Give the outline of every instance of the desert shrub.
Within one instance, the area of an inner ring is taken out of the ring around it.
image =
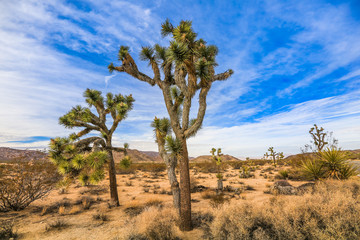
[[[8,164],[6,168],[0,169],[0,211],[7,211],[11,210],[18,211],[24,209],[34,201],[44,197],[55,187],[55,184],[60,178],[55,167],[50,162],[40,161],[28,162],[15,162]]]
[[[249,178],[255,175],[251,174],[250,169],[248,166],[245,165],[241,167],[239,173],[239,177],[242,178]]]
[[[58,219],[53,222],[47,224],[45,230],[46,231],[48,232],[49,231],[59,230],[64,229],[70,226],[69,225],[69,224],[65,222],[65,221],[61,219]]]
[[[16,238],[17,236],[17,234],[14,229],[14,221],[15,220],[11,219],[0,220],[0,239],[5,239]]]
[[[130,167],[132,162],[129,156],[125,156],[120,162],[119,164],[120,168],[127,169]]]
[[[358,195],[354,199],[354,194],[360,186],[359,182],[350,181],[346,182],[331,181],[319,182],[315,185],[314,194],[306,194],[302,196],[273,197],[269,202],[258,202],[241,203],[229,205],[225,204],[224,207],[215,211],[215,217],[210,226],[212,237],[214,239],[319,239],[357,239],[360,234],[360,206],[357,201]]]
[[[107,221],[109,221],[109,217],[104,213],[102,212],[98,212],[94,214],[93,213],[92,218],[95,220],[100,220],[104,222]]]
[[[155,198],[153,199],[148,199],[147,201],[143,202],[137,201],[133,201],[127,204],[127,205],[124,210],[125,213],[132,217],[134,217],[140,214],[146,209],[151,207],[162,208],[163,206],[163,201],[159,199]]]
[[[177,231],[175,224],[177,220],[176,215],[177,215],[174,209],[167,208],[159,209],[155,207],[151,207],[146,209],[139,215],[132,219],[131,223],[126,226],[122,231],[124,234],[124,239],[145,239],[154,240],[165,239],[170,240],[175,239],[179,239]]]
[[[217,194],[213,191],[209,189],[207,190],[202,192],[201,195],[202,199],[210,199],[216,195]]]
[[[220,194],[215,195],[210,198],[210,206],[214,208],[218,208],[222,206],[223,204],[228,202],[230,200],[224,197],[226,196],[222,193]]]
[[[278,174],[276,178],[285,179],[289,178],[289,171],[287,170],[280,170],[278,173]]]

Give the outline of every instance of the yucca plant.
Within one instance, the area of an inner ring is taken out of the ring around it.
[[[304,161],[302,161],[301,169],[303,173],[305,176],[306,177],[311,180],[318,180],[324,177],[325,175],[325,170],[324,170],[322,162],[318,160],[314,159],[308,159]]]
[[[119,123],[126,118],[127,114],[132,108],[134,100],[131,95],[125,96],[118,94],[114,95],[109,92],[104,99],[101,92],[96,90],[87,89],[84,93],[85,100],[89,107],[75,106],[66,114],[59,119],[59,123],[67,128],[83,128],[80,132],[71,134],[69,137],[51,139],[49,155],[51,159],[58,168],[59,172],[69,179],[77,178],[82,184],[97,183],[105,178],[105,167],[107,166],[109,170],[110,188],[111,199],[118,207],[119,203],[117,189],[115,167],[112,151],[120,151],[126,153],[129,144],[125,144],[124,148],[112,147],[112,137]],[[106,118],[108,114],[114,119],[110,128],[106,125]],[[119,59],[124,58],[128,49],[124,48],[119,52]],[[84,136],[93,131],[97,132],[101,135],[84,138]],[[90,108],[95,108],[96,112],[92,112]]]
[[[323,165],[326,170],[326,175],[328,178],[341,179],[347,179],[352,176],[358,175],[356,167],[352,165],[348,162],[346,158],[346,154],[340,149],[336,147],[330,147],[320,153],[321,161]]]
[[[205,115],[206,109],[207,96],[212,84],[216,81],[222,81],[227,79],[234,73],[231,69],[219,74],[215,74],[216,58],[218,51],[217,46],[209,45],[202,39],[197,39],[197,33],[193,30],[191,21],[181,21],[178,26],[172,25],[170,21],[166,20],[162,25],[161,34],[163,37],[168,36],[172,38],[169,43],[169,47],[162,47],[158,45],[143,47],[142,52],[140,54],[141,60],[147,60],[153,71],[153,76],[149,76],[140,71],[134,60],[130,54],[129,47],[121,46],[119,52],[120,66],[115,66],[112,62],[108,67],[110,72],[117,71],[126,73],[141,81],[147,82],[152,86],[157,85],[162,91],[165,103],[170,119],[170,124],[176,138],[180,143],[181,147],[181,151],[178,157],[180,169],[181,208],[180,215],[180,230],[192,230],[191,215],[191,200],[189,163],[189,159],[187,145],[187,139],[192,136],[200,129]],[[196,119],[190,120],[190,110],[192,105],[192,100],[195,95],[198,91],[198,110]],[[173,87],[177,88],[179,92],[178,98],[172,98],[170,93]],[[181,109],[178,107],[182,105]]]

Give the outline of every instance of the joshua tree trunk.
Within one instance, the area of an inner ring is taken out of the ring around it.
[[[218,179],[217,183],[218,187],[219,192],[220,191],[223,191],[223,183],[222,179]]]
[[[177,157],[175,156],[169,156],[165,150],[165,142],[163,137],[158,136],[160,134],[157,134],[158,149],[159,153],[161,157],[164,161],[167,167],[167,171],[169,180],[171,187],[173,198],[173,203],[179,214],[180,216],[180,189],[179,184],[177,180],[175,169],[177,164]]]
[[[181,142],[182,147],[180,159],[180,214],[180,229],[183,231],[188,231],[192,230],[191,211],[191,199],[189,165],[188,153],[187,148],[186,139],[184,138],[180,140]]]
[[[117,188],[116,173],[114,160],[112,152],[112,150],[110,150],[108,151],[109,155],[109,174],[110,188],[110,192],[111,200],[116,206],[120,206],[119,201]]]
[[[175,171],[176,164],[172,166],[171,162],[167,167],[168,176],[171,187],[173,198],[173,202],[174,206],[177,210],[179,215],[180,215],[180,190],[179,183],[178,183]]]

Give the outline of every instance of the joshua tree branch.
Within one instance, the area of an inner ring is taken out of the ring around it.
[[[209,90],[211,86],[211,84],[208,85],[208,86],[201,89],[199,96],[199,107],[197,117],[195,122],[189,129],[184,132],[186,138],[187,138],[191,136],[201,127],[204,117],[206,110],[206,98]]]
[[[216,74],[213,78],[212,82],[217,81],[222,81],[228,79],[233,73],[234,72],[230,69],[226,71],[226,72],[218,74]]]

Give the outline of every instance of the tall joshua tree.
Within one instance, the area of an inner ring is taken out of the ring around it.
[[[125,96],[119,94],[115,95],[108,93],[104,99],[100,91],[88,89],[83,93],[89,108],[78,106],[74,107],[66,114],[59,119],[59,123],[70,129],[77,127],[84,128],[77,133],[73,133],[67,138],[56,138],[51,140],[50,147],[50,157],[59,168],[59,171],[67,177],[78,177],[82,183],[93,182],[98,182],[104,178],[104,168],[106,164],[108,165],[110,184],[110,193],[113,203],[119,206],[116,178],[115,165],[112,151],[117,151],[126,152],[127,145],[122,148],[112,147],[112,137],[119,123],[126,118],[127,114],[132,108],[134,100],[131,95]],[[93,131],[99,132],[101,136],[95,136],[84,138],[81,137]],[[110,129],[106,124],[106,116],[111,115],[113,121]],[[96,113],[91,112],[91,107],[96,108]]]
[[[157,145],[158,143],[158,150],[161,157],[164,161],[167,167],[167,171],[170,184],[173,196],[173,202],[174,206],[180,214],[180,189],[178,181],[176,175],[175,169],[177,165],[177,158],[181,151],[181,146],[179,141],[171,136],[171,128],[169,119],[165,118],[159,119],[156,116],[151,125],[154,129],[156,140]]]
[[[162,25],[162,37],[171,36],[170,46],[166,48],[159,45],[143,47],[140,56],[141,60],[148,61],[153,71],[153,77],[150,77],[140,71],[131,55],[127,46],[121,46],[118,57],[122,64],[121,66],[114,66],[112,62],[108,67],[110,72],[115,71],[126,73],[141,81],[147,82],[152,86],[157,85],[162,91],[165,103],[170,119],[170,123],[173,131],[181,146],[181,154],[179,155],[180,177],[180,230],[192,230],[191,213],[190,179],[189,170],[189,161],[187,145],[187,139],[192,136],[198,131],[202,124],[206,110],[206,99],[213,82],[225,80],[230,77],[233,73],[231,69],[219,74],[215,74],[215,67],[217,64],[215,60],[218,50],[216,46],[207,44],[203,39],[197,39],[197,34],[192,30],[192,21],[181,21],[178,26],[173,26],[168,19]],[[199,106],[196,119],[190,120],[190,111],[192,104],[192,100],[197,91],[199,94]],[[179,97],[174,99],[171,95],[171,88],[176,88],[179,92]],[[179,113],[179,105],[182,104],[182,111]],[[160,72],[163,71],[163,79]]]

